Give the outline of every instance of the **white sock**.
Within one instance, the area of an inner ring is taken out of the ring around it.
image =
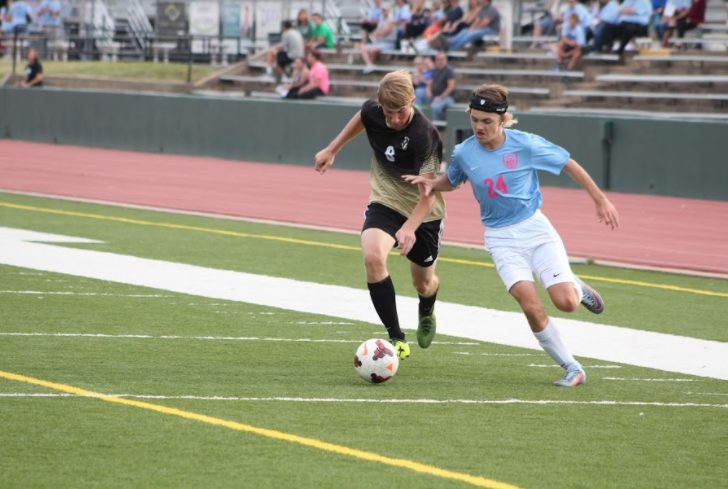
[[[573,283],[574,287],[576,291],[580,301],[583,299],[584,295],[584,291],[579,282],[575,279]]]
[[[560,336],[559,331],[553,321],[550,319],[544,331],[533,333],[539,342],[540,346],[545,350],[554,361],[562,367],[567,369],[573,367],[581,367],[568,350],[564,344]]]

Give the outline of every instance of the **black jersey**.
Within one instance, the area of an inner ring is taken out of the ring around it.
[[[395,130],[388,126],[381,106],[375,100],[368,100],[363,105],[361,111],[361,119],[374,154],[372,161],[370,181],[372,192],[369,201],[379,203],[391,208],[409,218],[420,197],[418,187],[402,180],[401,175],[421,175],[438,171],[442,160],[443,149],[439,131],[419,110],[415,109],[410,123],[401,130]],[[438,191],[436,207],[426,221],[445,218],[445,204]]]
[[[37,60],[32,64],[29,63],[26,67],[25,71],[26,79],[26,83],[30,83],[37,75],[39,73],[43,73],[43,69],[41,63]],[[42,86],[42,81],[34,86],[38,87]]]

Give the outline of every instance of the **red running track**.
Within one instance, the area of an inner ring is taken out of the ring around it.
[[[310,167],[231,161],[212,158],[154,154],[31,143],[2,140],[0,144],[0,189],[219,214],[352,230],[359,230],[368,195],[368,173],[333,169],[321,176]],[[613,232],[597,221],[592,201],[584,191],[544,187],[544,210],[561,235],[570,256],[642,266],[728,274],[728,202],[612,193],[607,194],[620,213],[621,227]],[[483,229],[479,221],[478,208],[468,187],[446,195],[448,211],[443,239],[447,242],[481,246]]]

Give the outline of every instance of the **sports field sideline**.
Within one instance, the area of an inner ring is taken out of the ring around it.
[[[587,369],[587,385],[562,391],[550,385],[560,372],[537,346],[482,250],[444,247],[438,267],[443,284],[438,315],[442,333],[429,350],[414,349],[393,380],[378,387],[363,383],[352,369],[353,352],[361,341],[384,333],[363,297],[358,238],[347,234],[7,194],[0,194],[0,378],[0,416],[4,425],[0,456],[0,484],[4,487],[56,486],[369,487],[374,483],[387,487],[722,487],[728,475],[724,448],[728,443],[727,330],[728,284],[725,280],[594,266],[575,266],[575,271],[591,280],[607,301],[607,311],[599,317],[582,310],[563,323],[564,336]],[[414,309],[405,261],[393,259],[392,275],[403,298],[400,309],[404,321]]]

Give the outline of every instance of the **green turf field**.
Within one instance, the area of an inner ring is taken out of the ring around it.
[[[42,62],[45,76],[87,77],[130,80],[146,80],[176,82],[187,82],[188,66],[184,63],[178,63],[130,62],[74,61],[64,62],[47,60]],[[222,69],[221,68],[208,65],[193,64],[191,76],[193,83]],[[6,60],[0,60],[0,77],[12,72],[12,63]],[[16,73],[21,74],[25,71],[26,60],[16,64]]]
[[[542,488],[579,487],[724,487],[728,476],[728,382],[586,358],[587,385],[572,389],[556,389],[550,383],[561,375],[557,368],[530,366],[552,364],[546,353],[440,335],[429,350],[414,349],[392,381],[375,387],[360,380],[353,369],[353,354],[361,340],[385,335],[383,327],[344,319],[4,265],[0,267],[0,487],[468,487],[472,486]],[[99,244],[55,244],[61,247],[95,250],[205,267],[365,289],[357,236],[287,227],[13,195],[0,193],[0,226],[100,240]],[[599,289],[608,307],[600,317],[581,310],[569,318],[727,343],[728,281],[594,266],[574,266],[575,271]],[[438,264],[442,301],[516,312],[484,251],[445,246]],[[399,293],[413,297],[406,261],[391,257],[391,272]],[[101,399],[79,395],[96,393],[127,396]],[[567,317],[549,307],[553,317]]]

